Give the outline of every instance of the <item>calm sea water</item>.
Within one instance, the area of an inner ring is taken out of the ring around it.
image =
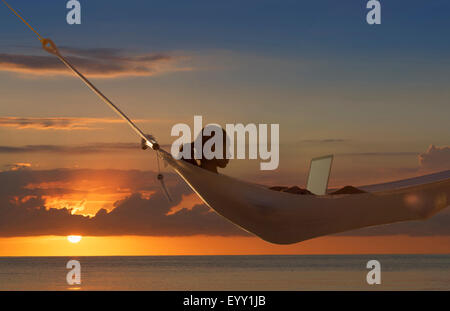
[[[296,255],[292,256],[179,256],[115,257],[0,257],[0,290],[377,290],[450,290],[450,255]],[[81,276],[82,284],[78,286],[69,286],[66,282],[66,263],[73,258],[81,262]],[[370,286],[366,283],[367,268],[365,264],[372,259],[380,260],[382,285]]]

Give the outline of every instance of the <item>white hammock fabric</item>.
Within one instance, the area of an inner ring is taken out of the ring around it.
[[[160,155],[184,180],[198,195],[206,205],[233,223],[269,242],[279,244],[290,244],[325,235],[371,226],[411,220],[427,219],[450,204],[450,171],[435,174],[413,179],[416,185],[371,193],[317,196],[309,195],[298,195],[274,191],[259,185],[246,182],[227,176],[213,173],[183,161],[174,160],[169,153],[160,149]],[[426,180],[427,184],[417,184],[419,179]]]

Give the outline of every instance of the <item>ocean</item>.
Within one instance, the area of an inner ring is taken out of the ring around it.
[[[96,257],[0,257],[0,290],[220,290],[450,290],[450,255],[274,255],[253,256],[124,256]],[[369,260],[378,260],[381,265],[381,285],[369,285],[365,279],[369,270],[366,266]],[[66,268],[67,261],[75,259],[80,262],[81,285],[67,285],[66,276],[70,269]]]

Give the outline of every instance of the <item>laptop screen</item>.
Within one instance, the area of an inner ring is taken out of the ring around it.
[[[315,158],[311,160],[309,173],[307,185],[307,190],[311,191],[313,194],[320,195],[325,195],[328,187],[328,183],[332,164],[333,159],[333,155],[329,155],[321,157]]]

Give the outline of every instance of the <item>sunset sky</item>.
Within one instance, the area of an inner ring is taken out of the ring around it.
[[[370,26],[365,22],[366,1],[87,1],[82,1],[82,25],[67,25],[65,1],[27,1],[9,0],[11,4],[45,37],[53,39],[63,53],[114,102],[145,131],[156,136],[162,145],[169,146],[175,138],[170,136],[172,126],[180,122],[193,125],[193,115],[202,115],[205,123],[280,123],[280,167],[275,171],[259,171],[259,160],[233,160],[221,173],[268,185],[305,185],[310,158],[327,154],[336,155],[329,186],[361,185],[406,178],[450,168],[450,39],[449,2],[444,0],[424,1],[382,1],[382,25]],[[37,37],[1,4],[0,9],[0,256],[41,255],[275,254],[334,253],[450,253],[450,213],[448,209],[424,222],[412,222],[359,230],[288,246],[276,246],[251,236],[208,209],[180,179],[167,168],[166,177],[174,202],[168,204],[155,179],[156,162],[154,153],[139,149],[139,138],[54,57],[42,51]],[[77,244],[68,243],[66,235],[80,234],[84,238]]]

